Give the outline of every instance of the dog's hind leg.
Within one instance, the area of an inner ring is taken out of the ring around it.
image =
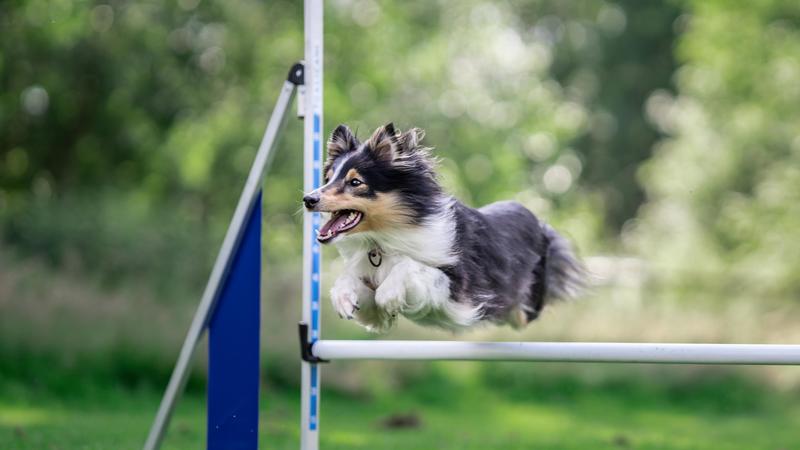
[[[512,308],[509,311],[507,319],[507,322],[513,329],[518,330],[525,328],[529,322],[529,315],[526,311],[523,305],[517,305]]]

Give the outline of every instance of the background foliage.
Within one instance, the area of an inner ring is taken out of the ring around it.
[[[794,2],[767,2],[754,5],[714,1],[697,3],[676,53],[684,63],[674,75],[678,88],[677,95],[657,91],[645,105],[650,121],[670,136],[655,147],[654,157],[640,168],[639,177],[651,200],[642,208],[634,236],[641,252],[666,269],[666,281],[679,284],[716,283],[726,295],[769,296],[797,299],[800,294],[800,241],[796,238],[800,229],[800,83],[800,5]],[[692,261],[701,268],[680,268],[680,261]]]

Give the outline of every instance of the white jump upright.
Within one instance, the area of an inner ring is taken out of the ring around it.
[[[305,65],[304,176],[304,192],[310,192],[321,185],[322,168],[323,114],[323,0],[304,0]],[[303,276],[302,311],[303,321],[310,325],[310,332],[300,338],[308,340],[308,345],[320,338],[321,264],[321,247],[315,238],[320,225],[320,213],[304,211],[303,253]],[[303,359],[301,366],[301,450],[318,450],[319,440],[320,368],[317,362]]]

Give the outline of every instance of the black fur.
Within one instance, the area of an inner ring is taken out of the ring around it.
[[[452,206],[456,222],[456,244],[459,254],[459,259],[456,265],[441,268],[451,280],[451,296],[454,300],[481,307],[484,319],[503,322],[508,318],[511,308],[522,304],[528,322],[536,319],[549,299],[575,295],[581,284],[582,267],[570,252],[555,253],[550,250],[555,245],[564,245],[566,241],[521,204],[509,201],[497,202],[478,209],[469,208],[456,200]]]
[[[509,302],[509,299],[523,298],[522,303],[530,306],[532,311],[540,310],[542,289],[533,289],[545,280],[535,277],[536,272],[542,265],[542,255],[546,253],[547,243],[538,221],[532,213],[517,203],[507,202],[493,204],[478,210],[470,208],[458,202],[453,205],[456,222],[456,246],[459,252],[458,264],[443,269],[451,280],[451,295],[453,299],[481,306],[484,319],[505,319],[516,302]]]

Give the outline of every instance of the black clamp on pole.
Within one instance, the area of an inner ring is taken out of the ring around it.
[[[304,64],[301,62],[296,62],[291,68],[289,72],[286,80],[297,86],[301,86],[304,85]]]
[[[304,322],[299,322],[298,326],[301,358],[304,361],[310,363],[324,363],[329,362],[312,354],[312,347],[313,343],[308,341],[309,329],[308,324]]]

